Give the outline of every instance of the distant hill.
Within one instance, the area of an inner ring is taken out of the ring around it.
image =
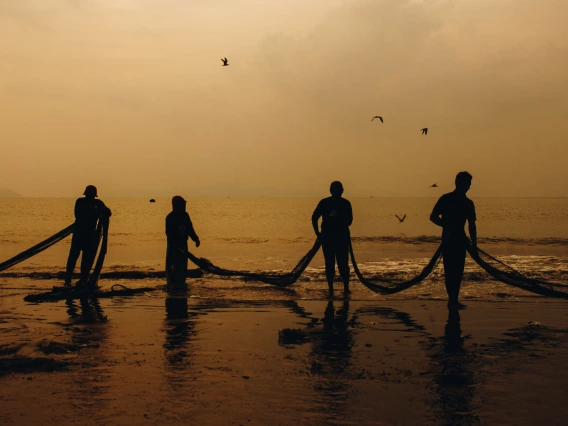
[[[19,198],[24,196],[9,189],[6,189],[0,188],[0,198]]]

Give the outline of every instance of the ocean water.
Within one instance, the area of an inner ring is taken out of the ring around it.
[[[311,226],[311,215],[319,199],[305,198],[213,198],[193,199],[188,199],[188,210],[202,243],[201,248],[189,248],[196,255],[207,258],[220,267],[258,271],[289,271],[312,245],[315,237]],[[473,198],[477,209],[479,245],[486,251],[530,276],[568,283],[568,198]],[[354,221],[351,231],[355,256],[364,275],[384,274],[401,279],[417,273],[429,260],[439,244],[440,229],[429,221],[429,215],[437,198],[352,198]],[[109,246],[104,271],[163,271],[166,244],[164,229],[165,216],[171,210],[169,199],[157,199],[155,204],[140,198],[102,198],[113,212],[109,235]],[[23,198],[0,200],[0,261],[10,258],[72,223],[75,198]],[[323,271],[323,259],[320,252],[314,259],[298,284],[294,284],[290,294],[263,284],[209,276],[189,281],[193,289],[202,297],[287,298],[325,298],[326,286]],[[0,287],[14,285],[14,280],[28,282],[32,273],[54,274],[64,270],[70,242],[70,237],[42,253],[0,274]],[[529,297],[526,293],[495,282],[468,258],[462,297],[487,300],[507,298]],[[422,284],[390,298],[444,298],[442,266],[439,266],[429,279]],[[353,275],[353,297],[364,299],[383,298],[357,284]],[[408,215],[404,223],[399,223],[394,214]],[[133,280],[128,280],[129,286],[146,285]]]

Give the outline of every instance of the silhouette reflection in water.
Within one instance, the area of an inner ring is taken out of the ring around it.
[[[90,297],[84,297],[79,299],[80,313],[75,299],[71,298],[66,299],[67,313],[71,319],[75,319],[79,322],[84,323],[89,323],[106,322],[107,318],[97,298],[92,296]]]
[[[68,352],[76,352],[80,362],[80,374],[74,375],[69,387],[69,400],[73,401],[73,406],[84,413],[89,413],[93,417],[89,419],[97,424],[106,423],[107,419],[98,417],[108,409],[108,403],[112,400],[109,396],[109,383],[111,379],[110,368],[111,362],[106,343],[109,338],[109,329],[106,316],[97,297],[85,297],[79,300],[66,299],[67,311],[72,325],[65,328],[71,335],[71,345],[66,347]]]
[[[310,334],[312,338],[312,347],[309,357],[309,372],[314,381],[314,389],[320,397],[322,408],[330,417],[330,419],[341,417],[343,412],[347,409],[350,393],[352,376],[350,369],[352,362],[354,339],[352,329],[357,317],[349,318],[349,299],[344,298],[340,307],[336,309],[334,300],[329,300],[325,310],[323,321],[323,327],[320,332],[313,330]]]
[[[165,300],[164,343],[165,379],[180,409],[183,404],[187,404],[187,400],[180,398],[180,394],[188,395],[193,393],[193,388],[195,385],[195,376],[192,369],[192,360],[195,348],[194,348],[196,317],[203,314],[188,309],[188,298],[177,295],[177,297],[172,297],[172,291]]]
[[[450,309],[444,335],[440,344],[437,345],[432,357],[439,365],[434,381],[434,385],[439,399],[435,405],[439,410],[438,424],[451,425],[475,425],[480,423],[479,418],[472,413],[472,402],[475,392],[475,385],[474,374],[470,366],[473,357],[464,346],[465,337],[463,337],[460,322],[460,315],[458,309]]]
[[[166,318],[165,321],[165,341],[164,345],[166,360],[172,365],[184,364],[189,356],[189,342],[195,323],[190,317],[188,306],[188,299],[184,297],[168,297],[165,301]],[[192,317],[197,314],[192,314]]]

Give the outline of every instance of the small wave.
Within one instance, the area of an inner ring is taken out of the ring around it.
[[[237,243],[242,244],[254,244],[265,243],[269,241],[268,239],[252,238],[218,238],[219,241],[221,241],[233,244]]]
[[[441,235],[430,235],[408,236],[403,235],[367,236],[356,236],[352,235],[351,239],[355,244],[360,243],[387,244],[405,244],[410,245],[437,244],[441,243]],[[548,246],[568,246],[568,239],[564,238],[549,237],[543,238],[523,238],[501,237],[481,237],[477,239],[480,245],[487,244],[533,245]],[[289,243],[296,243],[313,242],[313,238],[301,237],[290,239],[281,239],[273,240],[262,238],[218,238],[216,240],[231,244],[261,244],[270,242]]]
[[[141,270],[124,270],[122,271],[103,272],[100,277],[102,279],[128,279],[132,280],[149,279],[165,279],[165,271]],[[28,272],[20,271],[18,272],[6,272],[0,273],[0,277],[11,278],[28,278],[40,280],[65,280],[65,272],[61,271],[54,272],[48,271],[44,271]],[[188,278],[200,278],[204,275],[203,271],[196,269],[189,269],[187,275]]]
[[[441,236],[423,235],[420,236],[360,236],[362,237],[352,236],[351,238],[353,242],[376,243],[390,243],[411,244],[415,245],[424,244],[441,244]],[[499,237],[481,237],[477,239],[480,245],[487,244],[507,244],[530,245],[543,245],[568,246],[568,239],[552,237],[542,238],[521,238]]]

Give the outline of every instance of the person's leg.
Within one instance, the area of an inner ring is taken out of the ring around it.
[[[466,250],[465,245],[460,242],[445,242],[443,249],[443,259],[445,278],[445,284],[448,297],[448,304],[455,306],[459,304],[458,300],[465,263],[465,256]]]
[[[65,281],[66,285],[71,283],[73,273],[79,256],[81,251],[81,241],[77,238],[73,237],[69,253],[66,268]]]
[[[325,263],[325,272],[329,290],[331,294],[333,291],[333,282],[335,274],[335,252],[334,248],[333,243],[329,237],[322,237],[322,249],[324,257]]]
[[[90,238],[85,240],[82,246],[81,269],[80,278],[80,282],[86,284],[92,267],[95,260],[96,255],[98,246],[98,242],[96,238]]]
[[[348,240],[341,240],[337,242],[336,249],[336,256],[339,273],[342,279],[344,286],[344,293],[350,293],[349,286],[350,270],[348,262],[349,246]]]
[[[172,262],[173,268],[172,274],[173,282],[175,286],[184,286],[186,283],[186,279],[188,264],[188,260],[187,256],[178,248],[174,248],[171,253]],[[181,250],[187,251],[187,247]]]
[[[175,263],[173,259],[173,255],[172,252],[177,249],[168,246],[166,252],[166,264],[165,268],[166,280],[167,285],[174,285],[175,280],[174,279],[174,275],[173,275]]]

